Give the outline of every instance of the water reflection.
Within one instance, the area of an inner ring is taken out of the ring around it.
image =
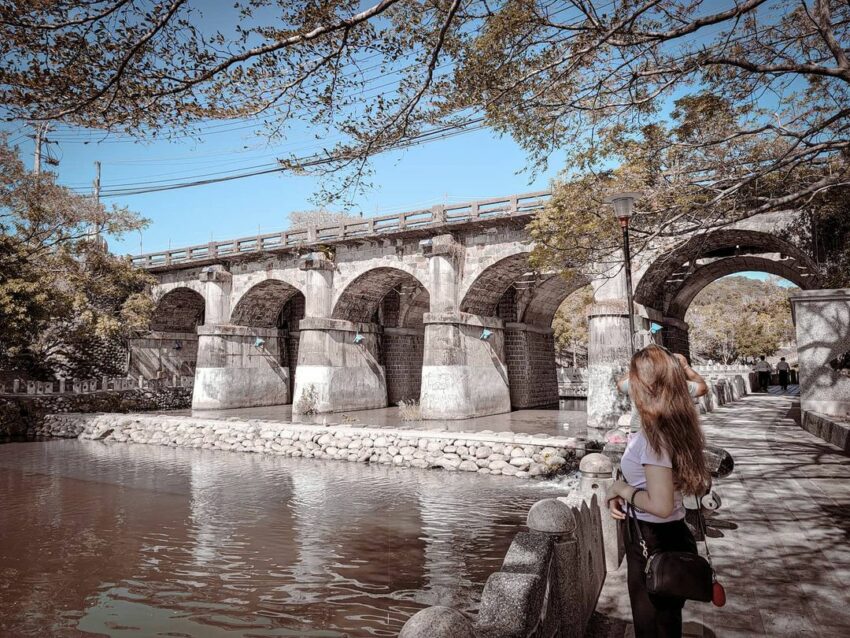
[[[439,603],[474,609],[484,580],[499,565],[512,535],[535,499],[560,492],[556,484],[522,482],[507,478],[255,455],[137,445],[78,441],[0,444],[0,529],[4,530],[0,553],[0,635],[21,636],[261,636],[392,636],[418,608]]]

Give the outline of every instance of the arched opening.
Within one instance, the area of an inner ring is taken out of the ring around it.
[[[647,308],[657,325],[661,325],[661,341],[671,350],[690,356],[688,325],[684,317],[688,308],[700,291],[717,279],[739,272],[763,272],[781,277],[804,289],[817,287],[818,272],[817,266],[810,257],[795,245],[771,233],[748,230],[733,229],[717,231],[694,237],[656,260],[643,275],[635,291],[635,302]]]
[[[201,294],[189,288],[181,288],[170,290],[159,299],[151,319],[151,329],[155,331],[176,332],[194,332],[197,326],[203,324],[204,320],[205,301]]]
[[[290,284],[280,280],[268,279],[254,285],[241,296],[231,311],[230,323],[235,326],[243,326],[255,328],[263,341],[262,352],[273,357],[282,370],[288,371],[288,396],[292,396],[297,368],[300,332],[299,327],[300,320],[304,318],[305,298],[299,290]]]
[[[173,380],[177,378],[184,383],[186,378],[194,376],[197,364],[198,346],[197,326],[202,325],[204,321],[205,300],[201,294],[189,288],[181,287],[166,292],[158,301],[151,317],[150,332],[139,336],[130,340],[129,375],[146,379],[162,379]]]
[[[535,272],[529,265],[529,252],[509,256],[485,268],[469,287],[460,305],[460,311],[501,319],[504,323],[504,359],[507,371],[512,409],[558,409],[560,393],[553,325],[558,309],[565,300],[588,283],[585,277],[577,276],[568,279],[559,274]]]
[[[755,374],[748,374],[752,389],[777,393],[787,391],[797,393],[797,359],[796,338],[788,295],[800,289],[800,278],[795,276],[796,281],[778,276],[772,266],[759,271],[739,270],[729,273],[722,269],[723,275],[708,282],[694,282],[687,292],[678,298],[677,312],[681,313],[688,333],[688,342],[692,363],[696,367],[708,365],[707,371],[723,366],[739,366],[745,371],[755,369]]]
[[[402,401],[409,402],[418,401],[420,395],[424,347],[424,334],[423,315],[430,309],[430,296],[423,283],[407,272],[395,268],[383,267],[367,271],[353,280],[341,293],[333,309],[332,318],[360,324],[373,324],[378,332],[374,357],[383,370],[386,382],[387,405],[396,405]]]

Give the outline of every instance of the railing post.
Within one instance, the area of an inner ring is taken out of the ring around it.
[[[310,225],[307,230],[307,239],[308,243],[315,243],[317,240],[317,227],[314,225]]]
[[[446,222],[445,206],[441,204],[432,207],[432,222],[442,224]]]
[[[211,258],[217,258],[218,254],[217,249],[217,243],[215,242],[210,242],[208,245],[208,257]]]

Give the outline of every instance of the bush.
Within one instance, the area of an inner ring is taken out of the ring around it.
[[[422,421],[421,412],[421,408],[418,401],[413,399],[408,400],[401,400],[398,404],[400,419],[405,422],[418,421]]]
[[[319,398],[317,390],[313,384],[309,384],[305,388],[293,407],[293,412],[297,414],[306,415],[318,414],[318,406]]]

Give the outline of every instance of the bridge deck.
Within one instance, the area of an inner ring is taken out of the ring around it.
[[[726,588],[728,601],[723,609],[699,603],[688,603],[685,608],[685,636],[729,638],[760,636],[781,637],[850,636],[850,459],[835,448],[801,430],[792,398],[752,395],[703,417],[709,441],[729,449],[737,464],[732,476],[717,482],[723,504],[716,517],[709,518],[709,542],[720,579]],[[596,638],[633,637],[625,577],[625,561],[618,572],[609,575],[598,608],[593,631],[588,634]]]
[[[393,237],[400,235],[432,235],[444,227],[448,229],[471,224],[504,223],[504,219],[525,219],[543,208],[551,195],[551,191],[539,191],[482,200],[436,206],[394,214],[353,220],[338,224],[320,225],[203,244],[132,256],[132,264],[150,270],[161,270],[176,267],[196,266],[259,254],[297,250],[315,245]]]

